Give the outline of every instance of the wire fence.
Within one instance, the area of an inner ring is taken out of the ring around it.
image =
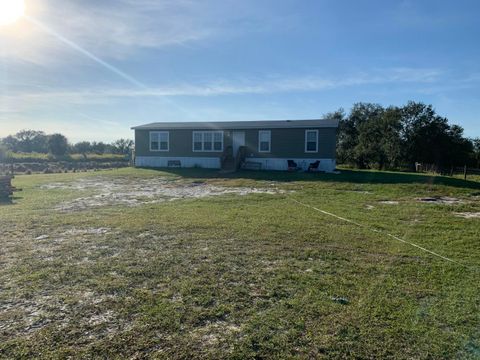
[[[467,165],[460,167],[441,168],[434,164],[427,164],[415,163],[415,171],[421,173],[431,173],[451,176],[462,175],[466,181],[469,175],[480,175],[480,168],[467,167]]]

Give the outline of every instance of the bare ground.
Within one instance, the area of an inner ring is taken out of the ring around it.
[[[93,195],[81,197],[59,204],[54,210],[70,212],[83,210],[97,207],[121,205],[128,206],[135,206],[143,204],[151,204],[189,198],[200,198],[232,194],[243,196],[243,195],[263,193],[268,194],[275,194],[284,193],[284,190],[277,189],[273,183],[267,188],[245,187],[227,187],[216,185],[201,181],[187,182],[178,179],[156,178],[139,179],[123,177],[114,178],[100,177],[83,178],[73,182],[60,182],[43,185],[41,189],[63,189],[80,191],[85,190],[94,191]]]

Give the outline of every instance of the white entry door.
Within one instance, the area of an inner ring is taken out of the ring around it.
[[[232,138],[233,142],[233,156],[236,157],[238,153],[240,146],[245,146],[245,132],[235,131],[234,130]]]

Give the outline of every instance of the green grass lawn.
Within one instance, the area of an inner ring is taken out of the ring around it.
[[[266,358],[480,359],[480,219],[463,215],[480,213],[480,182],[410,174],[362,171],[343,171],[341,175],[270,172],[243,172],[226,175],[199,169],[164,172],[144,169],[125,169],[87,173],[17,176],[13,183],[24,190],[16,194],[13,203],[0,205],[0,358],[141,358],[178,359],[207,358],[257,359]],[[274,189],[273,193],[227,194],[218,196],[192,197],[157,202],[142,193],[135,204],[121,202],[134,183],[156,184],[159,178],[166,189],[212,186],[218,189]],[[450,262],[386,235],[391,234],[456,261]],[[84,202],[92,207],[62,210],[61,204]],[[359,225],[319,212],[312,207],[340,216]],[[418,201],[425,197],[447,201]]]

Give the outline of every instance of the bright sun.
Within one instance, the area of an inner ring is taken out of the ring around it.
[[[0,26],[12,24],[22,16],[24,15],[25,9],[25,4],[24,0],[0,0]]]

